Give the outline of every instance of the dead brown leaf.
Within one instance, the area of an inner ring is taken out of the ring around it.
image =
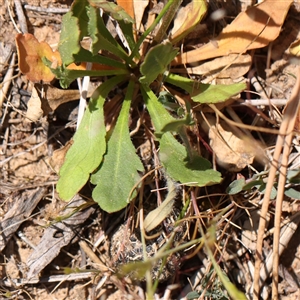
[[[129,15],[134,19],[135,17],[134,11],[134,7],[133,0],[117,0],[117,4],[123,8],[127,13]]]
[[[289,51],[291,54],[299,57],[300,55],[300,39],[297,40],[293,43],[290,45],[289,50]]]
[[[36,122],[41,116],[46,115],[51,112],[57,109],[58,106],[62,104],[71,101],[80,99],[80,94],[78,90],[65,90],[59,89],[49,85],[44,84],[35,84],[32,90],[32,94],[30,99],[28,103],[28,107],[26,117],[33,122]],[[87,97],[90,97],[93,91],[92,86],[88,91]]]
[[[61,148],[54,151],[52,157],[48,160],[49,164],[53,170],[54,171],[58,174],[60,169],[64,162],[65,158],[65,156],[67,152],[73,143],[73,142],[74,141],[70,140]]]
[[[232,23],[226,27],[213,43],[209,43],[197,49],[178,55],[174,60],[173,65],[191,63],[207,59],[235,53],[243,53],[248,50],[260,48],[267,46],[271,42],[275,40],[278,36],[290,6],[293,1],[289,0],[283,1],[265,0],[265,1],[255,6],[251,7],[244,12],[240,13]]]
[[[195,67],[187,68],[186,69],[189,74],[202,75],[207,77],[228,78],[235,79],[240,77],[246,74],[249,70],[251,66],[252,62],[251,56],[247,54],[241,55],[233,54],[229,54],[231,55],[221,57],[205,63]]]
[[[18,56],[19,66],[21,72],[26,75],[27,79],[33,82],[37,82],[41,81],[46,82],[50,82],[54,79],[54,75],[48,67],[43,64],[42,58],[45,57],[49,60],[56,66],[61,65],[61,59],[60,55],[58,51],[53,51],[49,45],[45,42],[39,42],[33,35],[29,34],[17,34],[15,38],[18,52]]]
[[[225,131],[221,125],[217,124],[216,126],[212,126],[209,131],[210,144],[216,156],[218,164],[230,171],[236,172],[240,171],[248,165],[252,164],[255,156],[255,152],[253,148],[247,146],[244,140],[239,138],[229,131]]]
[[[135,21],[136,21],[135,25],[137,30],[141,30],[142,19],[144,14],[145,9],[149,4],[149,0],[133,0],[134,9],[135,17]]]
[[[36,88],[34,87],[33,86],[31,96],[28,102],[27,107],[26,118],[33,122],[36,122],[43,115],[43,111],[41,107],[41,99],[39,94]]]
[[[207,10],[207,6],[206,1],[202,0],[203,1],[195,0],[190,3],[184,7],[180,8],[176,17],[174,21],[174,26],[172,30],[172,34],[171,41],[174,44],[181,40],[189,33],[190,33],[201,20],[205,15]]]
[[[218,123],[215,117],[211,115],[207,115],[201,125],[204,131],[208,133],[210,141],[210,145],[216,157],[217,163],[221,166],[229,171],[238,172],[245,168],[247,165],[251,165],[256,155],[259,155],[260,148],[254,139],[249,140],[249,137],[247,137],[241,132],[237,131],[233,133],[228,125],[222,120]]]

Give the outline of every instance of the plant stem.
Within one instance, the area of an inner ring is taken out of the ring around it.
[[[195,152],[191,146],[190,142],[189,141],[185,126],[180,126],[177,131],[184,144],[186,147],[187,152],[188,156],[189,162],[192,162],[194,160],[195,156]]]
[[[168,20],[172,21],[172,18],[170,19],[171,15],[171,12],[173,12],[173,16],[175,15],[176,11],[182,0],[169,0],[164,7],[157,17],[154,21],[152,25],[145,31],[137,42],[135,47],[132,52],[129,58],[129,61],[132,61],[133,59],[137,54],[141,45],[146,38],[150,33],[150,32],[154,30],[154,29],[163,17],[168,14],[169,15]],[[170,9],[170,13],[168,12]],[[169,26],[168,24],[167,28]]]
[[[167,3],[169,3],[171,2],[170,8],[168,9],[163,18],[162,23],[154,39],[155,44],[157,44],[161,42],[164,38],[166,34],[168,28],[178,10],[179,7],[182,2],[182,0],[172,0]]]

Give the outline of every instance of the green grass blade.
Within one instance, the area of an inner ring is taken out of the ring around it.
[[[123,80],[123,76],[116,76],[105,82],[95,91],[86,110],[80,126],[74,136],[74,142],[66,155],[65,161],[60,171],[60,177],[57,186],[57,190],[61,199],[68,201],[83,187],[88,180],[91,172],[93,172],[99,165],[106,150],[106,131],[104,123],[103,106],[106,97],[110,90],[121,81]]]
[[[118,21],[123,21],[127,23],[133,23],[135,22],[127,12],[120,6],[112,2],[101,0],[89,0],[89,3],[93,6],[99,8],[101,8],[105,13],[109,15],[114,19]]]
[[[143,42],[147,37],[154,29],[156,26],[164,16],[169,9],[175,4],[173,3],[178,1],[176,0],[168,0],[165,5],[159,14],[149,28],[144,32],[140,38],[136,43],[135,47],[132,52],[130,56],[130,60],[133,60],[133,58],[138,56],[139,49]]]
[[[212,252],[209,246],[210,243],[206,238],[204,244],[208,255],[219,278],[223,285],[227,291],[231,299],[236,300],[247,300],[247,298],[244,293],[238,290],[232,282],[230,282],[229,278],[225,275],[216,261]],[[216,229],[216,224],[212,224],[208,230],[209,231],[215,231]]]
[[[92,175],[91,181],[93,184],[97,184],[93,191],[92,196],[102,209],[108,212],[114,212],[120,210],[125,207],[132,198],[131,191],[140,179],[138,172],[144,170],[142,163],[136,153],[136,150],[131,141],[128,126],[129,114],[132,96],[133,96],[134,82],[130,81],[120,113],[115,127],[107,144],[107,153],[104,157],[104,160],[98,171]]]

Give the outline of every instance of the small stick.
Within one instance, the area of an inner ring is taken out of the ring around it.
[[[23,10],[20,0],[14,0],[16,11],[18,18],[22,34],[23,33],[28,33],[27,21],[26,20]]]
[[[265,106],[269,106],[271,104],[275,106],[285,106],[288,100],[286,99],[253,99],[249,100],[246,100],[242,103],[240,104],[244,105],[251,104],[249,105],[258,106],[262,105]]]
[[[0,108],[1,108],[7,93],[13,77],[15,61],[16,59],[16,55],[17,54],[13,53],[8,70],[7,71],[2,84],[2,88],[0,90]]]
[[[49,283],[53,282],[70,281],[83,280],[93,278],[93,277],[98,274],[94,272],[84,272],[80,273],[75,273],[64,275],[54,275],[45,277],[28,279],[17,278],[15,279],[10,278],[9,280],[0,280],[1,284],[7,287],[18,287],[22,286],[26,284]]]
[[[26,5],[23,7],[27,10],[36,11],[38,12],[51,13],[63,14],[69,12],[70,9],[68,8],[61,8],[51,7],[47,8],[41,7],[30,5]]]

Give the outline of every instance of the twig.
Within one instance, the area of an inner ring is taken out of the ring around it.
[[[35,249],[35,245],[25,236],[23,232],[19,230],[17,233],[18,237],[29,246],[33,249]]]
[[[5,2],[7,6],[8,13],[13,24],[15,28],[18,33],[21,33],[20,29],[18,28],[17,24],[16,24],[12,14],[11,8],[9,3],[8,0],[5,1]]]
[[[92,261],[93,263],[97,264],[97,270],[98,268],[101,272],[105,272],[109,271],[109,268],[103,264],[103,263],[100,259],[92,250],[84,240],[80,240],[82,241],[79,241],[79,244],[82,249]]]
[[[0,90],[0,108],[1,108],[3,103],[6,98],[6,95],[7,93],[13,77],[15,61],[16,59],[16,55],[17,54],[13,53],[10,63],[9,67],[6,73],[2,84],[2,88]]]
[[[22,33],[28,33],[27,21],[26,20],[23,10],[20,0],[14,0],[16,12],[17,14],[20,27]]]
[[[215,105],[216,104],[209,104],[209,107],[214,110],[215,113],[222,119],[231,125],[241,128],[251,130],[251,131],[254,130],[255,131],[268,133],[275,134],[279,134],[279,131],[275,129],[266,128],[262,127],[257,127],[249,125],[242,123],[237,123],[234,121],[226,117]]]
[[[53,282],[72,281],[88,279],[97,275],[97,273],[93,272],[86,272],[82,273],[77,273],[65,275],[56,275],[43,277],[39,278],[25,279],[17,279],[1,280],[1,285],[8,287],[18,287],[22,286],[26,284],[49,283]]]
[[[281,255],[286,248],[292,237],[296,231],[300,222],[300,213],[298,212],[290,218],[287,219],[283,221],[284,225],[281,229],[280,232],[280,240],[279,255]],[[265,260],[264,268],[261,268],[260,273],[260,282],[261,286],[266,281],[273,269],[274,251],[272,248],[269,254],[268,252],[268,255]],[[254,273],[250,271],[252,277]],[[274,227],[273,230],[270,230],[271,232],[274,231]]]
[[[265,106],[269,106],[271,104],[275,106],[284,106],[286,105],[288,100],[286,99],[253,99],[249,100],[245,100],[244,102],[240,103],[241,104],[245,105],[250,104],[254,106],[261,106],[261,105]]]
[[[64,14],[68,12],[71,9],[67,8],[61,8],[51,7],[47,8],[41,7],[30,5],[26,5],[23,7],[27,10],[35,11],[39,12],[50,13]]]

